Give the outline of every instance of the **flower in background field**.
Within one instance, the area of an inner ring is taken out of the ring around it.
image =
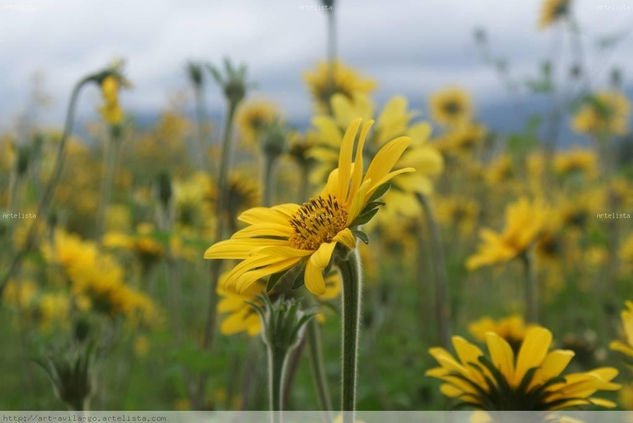
[[[68,319],[70,312],[70,298],[64,293],[47,293],[38,298],[37,313],[42,329],[46,330],[50,329],[55,325],[64,325],[68,323]]]
[[[544,0],[542,4],[540,12],[539,27],[540,29],[544,29],[552,25],[561,19],[567,16],[570,8],[571,0]]]
[[[265,284],[257,281],[249,287],[249,291],[242,293],[237,293],[233,290],[227,289],[226,284],[228,272],[221,275],[218,285],[217,291],[221,299],[217,306],[217,311],[220,315],[224,315],[220,324],[220,332],[224,335],[230,335],[245,332],[250,336],[255,336],[260,332],[261,324],[260,318],[249,303],[257,301],[257,296],[265,291]]]
[[[507,206],[505,216],[505,228],[499,233],[489,229],[482,229],[480,235],[482,242],[479,246],[477,252],[468,259],[466,265],[470,271],[480,267],[510,261],[525,252],[541,235],[549,211],[541,201],[530,202],[527,198],[520,198],[518,201]]]
[[[549,351],[553,337],[550,331],[541,327],[534,327],[528,330],[516,356],[508,342],[494,332],[489,332],[485,334],[488,357],[475,345],[458,336],[452,338],[454,348],[457,354],[457,358],[441,347],[430,348],[430,353],[441,366],[430,370],[426,374],[444,381],[440,389],[445,396],[458,400],[462,405],[485,410],[553,410],[574,408],[579,406],[590,405],[602,407],[615,407],[616,403],[600,398],[592,397],[598,391],[614,391],[620,389],[620,385],[610,381],[619,374],[615,368],[605,367],[582,373],[562,374],[574,356],[574,352],[567,350],[559,350]]]
[[[38,293],[38,287],[32,280],[21,280],[19,281],[9,280],[4,290],[2,299],[5,304],[11,307],[24,310],[29,308],[32,304]]]
[[[434,144],[441,152],[461,156],[470,154],[482,145],[488,132],[484,125],[472,123],[464,123],[441,135]]]
[[[336,94],[341,94],[349,99],[353,98],[355,94],[360,94],[367,95],[374,91],[377,82],[359,75],[354,69],[350,68],[337,60],[331,70],[329,63],[325,62],[319,63],[314,71],[304,73],[304,79],[309,88],[318,111],[323,112],[327,111],[330,106],[330,100]]]
[[[104,78],[101,84],[101,89],[103,101],[103,105],[98,109],[106,123],[113,126],[116,126],[121,124],[123,120],[123,112],[119,104],[118,95],[121,85],[119,79],[113,76],[109,76]]]
[[[456,196],[450,197],[439,197],[435,199],[437,218],[440,223],[448,228],[458,228],[461,234],[465,235],[471,233],[475,226],[480,210],[477,202],[468,198]]]
[[[621,313],[622,326],[624,333],[625,342],[618,340],[612,341],[610,345],[610,349],[617,351],[627,356],[627,359],[633,359],[633,301],[625,301],[626,308]]]
[[[214,244],[205,253],[204,257],[208,259],[236,259],[242,261],[228,273],[225,286],[238,294],[249,292],[259,279],[295,268],[304,272],[305,287],[315,295],[322,295],[326,290],[323,272],[328,265],[337,243],[351,249],[356,248],[356,235],[352,232],[361,222],[365,223],[377,212],[376,208],[366,209],[367,205],[372,206],[374,193],[382,194],[378,190],[397,175],[415,170],[410,168],[391,171],[409,145],[409,137],[397,138],[386,144],[376,155],[363,175],[363,148],[365,140],[373,122],[369,121],[362,126],[354,159],[353,154],[354,145],[362,120],[357,118],[348,128],[341,145],[338,168],[332,171],[326,185],[318,196],[303,204],[283,204],[269,208],[261,207],[248,210],[239,216],[239,220],[249,225],[233,234],[231,239]]]
[[[572,127],[577,133],[590,134],[596,136],[607,135],[611,134],[620,135],[625,134],[628,129],[628,121],[631,107],[627,97],[622,93],[611,91],[602,91],[585,99],[582,106],[572,119]]]
[[[488,165],[485,176],[487,181],[492,185],[495,185],[510,181],[515,175],[515,170],[513,161],[510,155],[503,153],[505,154],[500,154],[491,161]]]
[[[260,196],[261,189],[258,181],[242,172],[232,172],[229,176],[227,195],[227,208],[229,216],[236,216],[248,209],[255,207],[260,204]]]
[[[430,124],[423,122],[410,122],[417,113],[409,109],[407,100],[401,96],[396,96],[390,99],[378,115],[375,126],[367,138],[365,145],[366,152],[369,157],[374,157],[375,153],[390,140],[399,136],[408,136],[411,140],[411,144],[398,163],[399,166],[415,168],[415,172],[399,176],[393,182],[394,188],[386,194],[385,201],[389,206],[390,211],[407,215],[419,215],[419,204],[411,194],[419,193],[429,195],[433,190],[433,179],[444,170],[444,161],[442,156],[428,140],[431,130]],[[342,141],[344,129],[356,118],[370,119],[375,113],[375,107],[366,96],[356,95],[353,101],[336,94],[332,99],[333,116],[323,115],[313,118],[313,124],[317,129],[317,143],[310,153],[318,162],[313,171],[313,182],[321,182],[337,164],[337,152]]]
[[[248,146],[256,146],[264,133],[267,126],[278,120],[280,114],[278,106],[271,102],[263,100],[255,100],[244,103],[240,106],[237,117],[237,121],[241,136]]]
[[[465,91],[458,87],[450,87],[432,94],[430,98],[430,105],[431,117],[438,123],[444,126],[456,127],[469,122],[473,114],[473,109],[470,95]]]
[[[594,151],[580,148],[576,148],[568,151],[557,153],[553,161],[553,168],[556,173],[560,175],[565,175],[573,173],[581,173],[588,177],[595,176],[598,168],[598,163],[597,156]]]
[[[526,323],[522,316],[517,314],[514,314],[496,321],[489,317],[484,317],[476,321],[469,324],[468,330],[478,341],[485,342],[487,332],[493,332],[509,343],[515,352],[517,352],[527,333],[534,325]]]

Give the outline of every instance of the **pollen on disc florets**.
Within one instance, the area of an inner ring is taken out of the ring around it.
[[[331,195],[327,195],[327,197],[321,196],[316,197],[303,204],[290,220],[290,224],[294,231],[289,238],[290,245],[298,249],[311,250],[316,250],[322,243],[331,242],[338,233],[346,227],[348,212],[339,203],[335,197]]]

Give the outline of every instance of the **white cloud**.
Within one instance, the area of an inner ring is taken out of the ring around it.
[[[45,115],[48,121],[60,121],[67,92],[77,78],[119,56],[127,59],[127,70],[135,88],[124,96],[125,105],[134,110],[156,111],[165,105],[169,93],[186,86],[183,67],[190,58],[218,62],[226,55],[248,64],[251,78],[259,83],[259,92],[271,96],[287,108],[289,116],[304,117],[311,111],[300,73],[325,55],[325,18],[316,0],[279,0],[272,2],[257,0],[154,0],[150,2],[138,0],[2,0],[0,8],[0,55],[3,73],[0,83],[0,125],[6,125],[28,103],[29,75],[38,70],[46,71],[48,89],[57,100],[56,107]],[[482,65],[472,42],[472,30],[479,25],[488,29],[495,51],[508,57],[519,74],[531,73],[541,59],[551,54],[556,31],[536,32],[539,2],[531,0],[472,0],[397,0],[391,1],[339,0],[338,22],[340,55],[365,73],[380,80],[379,100],[398,92],[420,99],[436,86],[458,83],[470,89],[484,101],[500,95],[494,75]],[[577,0],[578,15],[589,35],[604,34],[624,28],[633,15],[633,10],[607,8],[616,0]],[[210,111],[218,110],[223,105],[217,88],[211,87],[207,95]],[[633,68],[633,58],[621,50],[611,58],[627,69]],[[81,104],[84,109],[96,102],[96,92],[91,92]],[[586,55],[593,58],[595,47],[587,48]]]

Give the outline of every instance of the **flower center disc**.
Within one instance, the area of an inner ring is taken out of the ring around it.
[[[326,197],[318,196],[303,204],[290,220],[290,224],[295,232],[289,238],[290,245],[295,248],[306,250],[316,250],[322,243],[331,242],[334,237],[346,226],[348,213],[331,194]]]

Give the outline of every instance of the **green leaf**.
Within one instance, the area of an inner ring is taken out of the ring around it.
[[[369,242],[369,238],[367,234],[365,232],[358,230],[354,229],[356,230],[352,230],[352,233],[359,239],[366,244],[370,243]]]
[[[391,187],[391,183],[385,183],[377,188],[372,195],[369,200],[369,202],[372,202],[377,200],[384,196]]]
[[[378,211],[378,208],[375,208],[371,210],[361,214],[354,220],[350,226],[352,226],[352,227],[364,224],[368,222],[375,216]]]

